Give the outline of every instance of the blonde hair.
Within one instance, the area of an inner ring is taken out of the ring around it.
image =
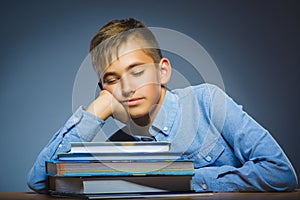
[[[90,54],[92,61],[93,66],[100,80],[102,71],[112,62],[114,57],[118,57],[118,51],[121,45],[129,41],[129,39],[133,39],[133,41],[138,43],[141,49],[149,56],[153,59],[154,63],[159,63],[162,57],[162,54],[157,41],[155,37],[151,31],[141,22],[132,18],[128,18],[130,19],[114,20],[103,26],[96,34],[91,41],[90,46]]]

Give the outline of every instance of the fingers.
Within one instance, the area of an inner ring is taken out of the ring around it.
[[[101,90],[98,97],[91,103],[87,109],[87,111],[95,115],[99,118],[103,120],[105,120],[109,117],[111,116],[116,119],[124,123],[128,122],[128,116],[127,112],[125,108],[111,93],[106,90]]]

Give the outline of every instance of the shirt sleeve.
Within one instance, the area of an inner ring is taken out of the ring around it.
[[[193,179],[193,186],[196,191],[212,191],[217,192],[232,191],[291,191],[298,187],[297,176],[289,160],[280,147],[267,130],[266,130],[245,112],[243,111],[242,107],[238,105],[220,89],[216,87],[211,87],[210,90],[211,103],[210,110],[212,122],[216,129],[221,133],[220,135],[232,149],[233,153],[242,164],[238,167],[227,165],[216,164],[196,169]],[[223,115],[219,113],[225,113]]]
[[[71,147],[70,142],[80,142],[91,141],[95,136],[101,129],[104,124],[104,121],[89,113],[84,110],[83,107],[79,107],[76,111],[65,124],[52,138],[46,146],[39,154],[36,161],[31,169],[28,174],[27,179],[27,183],[30,188],[35,191],[41,193],[47,193],[47,179],[45,167],[45,161],[55,159],[57,158],[57,154],[61,152],[68,152]]]

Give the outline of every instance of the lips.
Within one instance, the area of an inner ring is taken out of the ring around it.
[[[123,105],[131,107],[132,106],[136,106],[140,104],[141,104],[144,99],[145,98],[133,98],[131,99],[122,101],[122,103]]]

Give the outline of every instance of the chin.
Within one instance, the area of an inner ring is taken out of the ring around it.
[[[142,117],[148,116],[148,113],[144,114],[130,114],[130,117],[133,119],[144,118]]]
[[[144,112],[138,111],[140,112],[136,111],[134,112],[132,111],[130,112],[129,113],[131,118],[134,119],[142,118],[147,116],[148,117],[149,116],[149,112],[142,111]]]

